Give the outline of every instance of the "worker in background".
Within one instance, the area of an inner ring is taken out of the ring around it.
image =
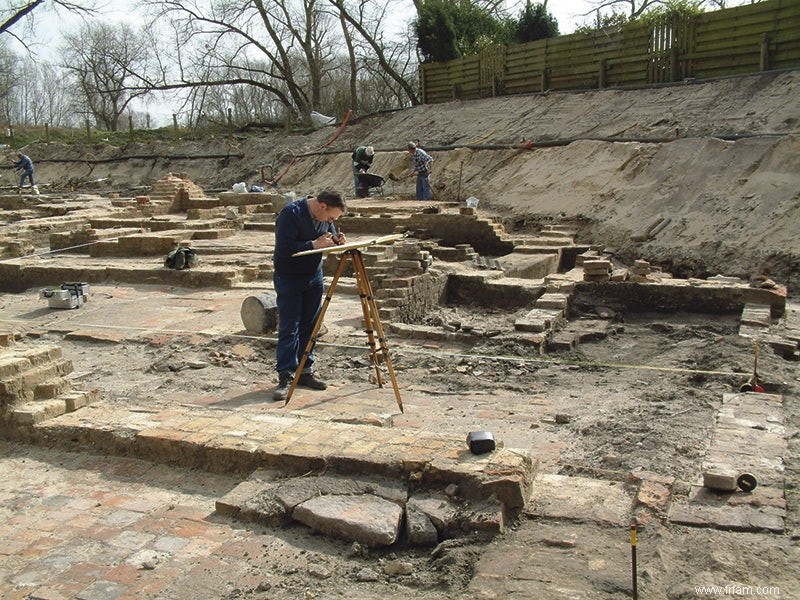
[[[433,158],[414,142],[408,142],[407,148],[412,157],[412,174],[416,174],[417,179],[416,184],[416,196],[417,200],[429,200],[433,197],[430,185],[430,175]]]
[[[309,195],[288,204],[282,209],[276,220],[273,279],[278,313],[278,339],[276,349],[276,368],[279,379],[278,387],[273,391],[273,400],[286,402],[288,393],[313,331],[321,306],[323,286],[322,252],[295,257],[293,254],[314,249],[322,249],[346,243],[346,238],[343,232],[337,230],[333,222],[343,214],[346,208],[344,201],[338,192],[322,191],[315,196]],[[314,374],[315,355],[310,351],[296,385],[318,390],[326,390],[327,384]]]
[[[22,171],[19,187],[23,189],[26,178],[29,180],[31,187],[35,187],[34,178],[33,179],[34,167],[32,161],[28,156],[21,152],[18,153],[19,160],[15,163],[14,167],[16,171]]]
[[[369,187],[365,184],[361,183],[358,176],[361,173],[367,173],[371,167],[374,157],[374,148],[371,146],[359,146],[352,154],[352,165],[354,177],[354,185],[356,197],[367,197],[369,194]]]

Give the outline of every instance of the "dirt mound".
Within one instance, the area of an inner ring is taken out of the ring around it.
[[[480,209],[502,214],[508,229],[526,230],[557,221],[574,224],[582,241],[610,246],[625,261],[643,257],[680,276],[734,275],[745,278],[763,272],[796,288],[790,277],[800,266],[800,248],[792,225],[800,220],[800,143],[798,139],[800,70],[633,90],[596,90],[573,93],[548,93],[425,106],[350,120],[344,128],[328,127],[301,136],[272,131],[261,137],[220,138],[195,142],[133,144],[118,150],[99,143],[90,146],[40,145],[26,149],[37,163],[37,179],[54,184],[83,181],[118,190],[150,185],[170,171],[183,172],[206,189],[229,189],[236,181],[263,184],[262,178],[279,178],[279,190],[304,193],[331,186],[351,193],[350,151],[358,144],[370,142],[377,150],[373,171],[384,176],[406,174],[409,170],[405,141],[418,138],[435,159],[432,178],[437,198],[462,201],[471,195],[480,199]],[[406,198],[413,195],[413,177],[387,183],[383,193]],[[656,235],[646,238],[656,223],[661,223]]]

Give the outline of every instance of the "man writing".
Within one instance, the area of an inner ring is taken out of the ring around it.
[[[346,207],[341,195],[333,191],[323,191],[315,196],[310,195],[288,204],[281,211],[276,221],[273,281],[277,298],[278,320],[278,339],[276,351],[276,368],[280,382],[272,394],[275,401],[286,401],[296,371],[301,361],[320,310],[323,290],[322,252],[293,258],[294,253],[315,249],[322,249],[346,243],[345,234],[337,231],[334,223],[344,212]],[[302,373],[297,382],[299,386],[320,390],[326,389],[326,383],[315,376],[314,371],[315,358],[312,351],[307,357]]]

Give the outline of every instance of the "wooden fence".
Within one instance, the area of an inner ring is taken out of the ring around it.
[[[443,63],[421,64],[420,79],[423,103],[548,91],[648,85],[694,78],[703,79],[769,70],[800,67],[800,0],[769,0],[754,4],[646,25],[638,23],[568,35],[511,46],[494,46],[474,55]]]

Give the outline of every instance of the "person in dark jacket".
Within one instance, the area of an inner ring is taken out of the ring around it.
[[[19,188],[23,188],[26,177],[29,181],[32,188],[35,186],[33,175],[34,171],[33,163],[29,157],[21,152],[18,153],[19,161],[14,166],[16,171],[22,170]]]
[[[359,173],[367,173],[371,167],[374,157],[374,150],[373,146],[360,146],[351,154],[352,162],[352,166],[354,177],[355,197],[367,197],[369,194],[369,188],[360,184]]]
[[[279,380],[278,386],[273,393],[273,400],[285,402],[296,371],[301,361],[320,311],[323,289],[322,252],[297,257],[291,256],[298,252],[344,244],[346,240],[345,234],[337,230],[334,223],[347,209],[340,193],[328,190],[296,200],[286,205],[280,212],[276,221],[273,282],[277,298],[278,322],[278,338],[276,350],[276,368]],[[319,390],[326,389],[327,385],[314,374],[315,358],[312,351],[307,358],[297,385]]]

